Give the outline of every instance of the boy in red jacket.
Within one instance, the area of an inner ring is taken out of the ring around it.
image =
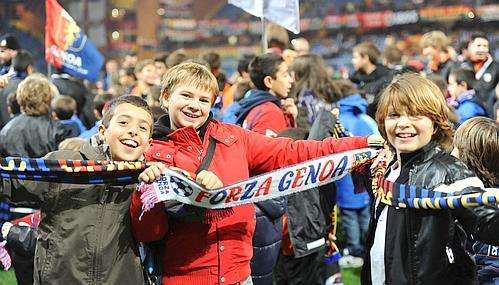
[[[295,104],[292,98],[287,98],[293,82],[294,81],[288,70],[288,66],[281,56],[269,53],[257,56],[251,62],[249,66],[249,72],[251,80],[255,88],[251,90],[247,96],[239,102],[241,108],[237,114],[237,124],[241,125],[246,129],[260,133],[270,137],[275,137],[280,132],[291,127],[295,127],[295,120],[298,112]]]
[[[154,128],[152,145],[146,153],[147,160],[163,162],[151,166],[140,175],[139,179],[147,183],[151,183],[160,177],[166,166],[180,167],[186,173],[207,189],[212,189],[246,179],[259,173],[263,173],[332,153],[367,147],[371,145],[379,145],[380,140],[378,136],[337,139],[328,138],[323,141],[293,141],[287,138],[270,138],[263,135],[245,130],[238,126],[221,123],[211,118],[210,109],[215,100],[218,89],[216,78],[204,66],[194,63],[183,63],[168,70],[163,79],[162,103],[164,108],[168,110],[167,114],[160,118]],[[159,203],[139,219],[142,206],[139,192],[133,194],[130,210],[132,221],[133,232],[137,240],[145,242],[164,240],[163,269],[162,284],[252,284],[250,276],[250,262],[252,255],[252,240],[255,224],[255,209],[251,203],[224,210],[208,210],[186,205],[188,214],[179,215],[166,208],[164,203]],[[206,155],[210,145],[215,146],[211,161],[206,162]]]

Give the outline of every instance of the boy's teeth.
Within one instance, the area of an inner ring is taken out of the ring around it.
[[[137,147],[138,144],[134,141],[132,140],[123,140],[122,143],[123,143],[130,146],[135,147]]]

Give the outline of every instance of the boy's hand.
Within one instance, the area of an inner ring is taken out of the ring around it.
[[[224,186],[221,180],[214,173],[210,171],[202,170],[196,177],[196,182],[207,189],[216,189]]]
[[[160,162],[153,162],[155,163],[150,163],[148,167],[139,175],[139,182],[151,183],[159,179],[167,167],[162,163]]]
[[[298,114],[298,110],[293,98],[287,98],[282,100],[281,101],[282,107],[285,113],[290,114],[292,115],[294,119],[296,119]]]
[[[368,144],[369,147],[376,148],[383,148],[385,143],[385,141],[383,137],[379,135],[370,135],[367,140]]]

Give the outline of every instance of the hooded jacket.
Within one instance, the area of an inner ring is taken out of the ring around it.
[[[357,94],[353,94],[338,101],[339,109],[339,119],[341,123],[347,131],[356,136],[365,136],[373,134],[379,134],[375,121],[366,114],[368,104],[367,101]],[[341,208],[352,209],[359,209],[370,205],[370,198],[366,191],[356,194],[355,187],[351,175],[349,174],[336,182],[337,192],[337,203]]]
[[[3,194],[10,192],[10,198],[16,202],[21,202],[20,194],[27,191],[38,200],[42,214],[40,224],[37,230],[37,236],[34,265],[34,284],[143,284],[144,280],[137,245],[132,236],[130,217],[128,212],[131,194],[135,189],[135,185],[124,186],[63,184],[33,181],[4,180]],[[49,153],[44,159],[95,160],[107,160],[103,147],[95,147],[86,142],[79,152],[65,150]]]
[[[158,204],[139,219],[142,206],[139,193],[133,195],[130,211],[134,234],[139,241],[149,242],[164,239],[163,272],[162,284],[233,284],[244,280],[251,274],[250,261],[253,253],[252,240],[255,227],[255,210],[252,204],[234,207],[229,215],[222,219],[213,221],[186,221],[170,218],[165,212],[163,204]],[[205,156],[211,138],[217,141],[212,161],[207,170],[212,172],[220,178],[225,186],[248,178],[252,176],[311,159],[319,156],[351,149],[366,147],[367,143],[366,138],[327,139],[321,142],[305,141],[294,142],[286,138],[271,138],[242,129],[238,126],[221,123],[214,120],[208,120],[205,126],[205,131],[198,134],[194,128],[188,127],[175,130],[161,140],[155,139],[145,157],[150,161],[160,161],[167,165],[180,167],[193,175]],[[169,129],[169,120],[164,118],[159,120],[160,128]]]
[[[294,121],[291,117],[287,116],[281,108],[280,100],[275,96],[266,91],[258,90],[251,90],[249,96],[239,101],[240,109],[238,113],[236,113],[237,119],[236,124],[244,126],[242,127],[265,135],[270,135],[274,136],[279,132],[294,125]]]
[[[475,90],[471,89],[459,95],[456,101],[457,102],[457,106],[456,110],[459,116],[459,123],[462,124],[467,120],[474,117],[479,116],[486,116],[486,112],[484,108],[475,96]]]

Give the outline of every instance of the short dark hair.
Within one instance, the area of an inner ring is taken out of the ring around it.
[[[154,62],[161,62],[165,64],[166,66],[166,60],[168,56],[168,54],[166,53],[161,53],[163,54],[156,55],[153,59]]]
[[[210,68],[212,71],[220,68],[221,64],[221,59],[219,54],[214,52],[210,52],[208,53],[203,55],[202,58],[204,60],[208,63]]]
[[[29,51],[23,49],[19,50],[18,50],[17,54],[12,58],[12,65],[14,70],[17,71],[25,71],[29,68],[28,67],[33,65],[33,59],[32,55]]]
[[[58,120],[67,120],[71,118],[74,114],[76,110],[76,102],[72,97],[63,95],[58,95],[60,96],[55,97],[52,102],[52,110],[56,115]]]
[[[7,103],[9,108],[12,115],[16,115],[21,113],[20,105],[19,104],[16,97],[16,93],[14,91],[7,96]]]
[[[459,68],[454,70],[450,73],[450,74],[455,77],[456,82],[459,84],[464,83],[462,82],[466,83],[467,87],[468,90],[476,88],[475,87],[476,83],[475,74],[473,70],[466,68]]]
[[[237,70],[240,75],[244,72],[248,72],[250,62],[252,61],[255,56],[254,54],[244,54],[238,61]]]
[[[284,61],[282,57],[275,54],[268,53],[262,55],[256,56],[251,62],[249,66],[249,71],[251,80],[257,89],[267,91],[269,88],[266,87],[264,83],[264,79],[266,76],[270,76],[275,79],[279,67]]]
[[[106,127],[108,127],[112,118],[113,118],[116,107],[122,104],[130,104],[146,111],[151,115],[151,119],[153,116],[151,109],[145,100],[137,96],[129,95],[125,95],[115,98],[107,103],[107,107],[104,111],[102,120],[102,124]],[[152,133],[152,127],[151,130]]]
[[[93,98],[94,109],[98,112],[101,117],[103,113],[103,109],[106,104],[114,98],[113,94],[109,93],[110,92],[106,92],[101,94],[96,95],[94,99]]]
[[[403,54],[401,50],[395,46],[391,45],[393,46],[387,46],[383,52],[383,56],[388,64],[400,64],[402,59]]]
[[[489,41],[489,40],[486,34],[485,33],[477,32],[478,33],[473,33],[470,38],[470,41],[467,43],[470,43],[479,38],[482,38],[488,41]]]

